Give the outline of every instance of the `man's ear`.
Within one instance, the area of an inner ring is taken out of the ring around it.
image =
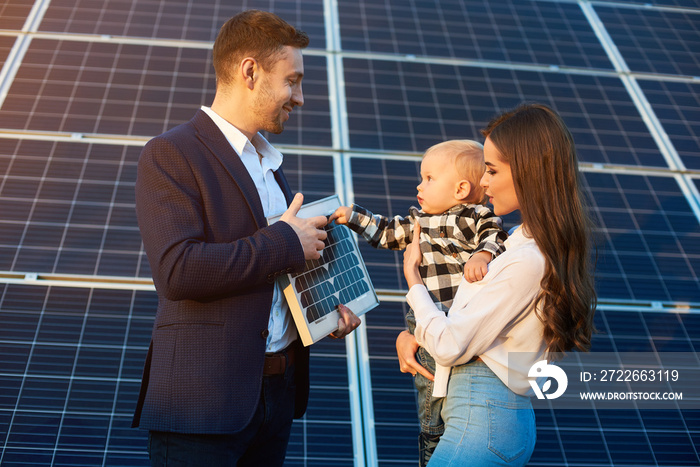
[[[254,86],[259,65],[255,59],[250,57],[247,57],[242,60],[239,68],[240,76],[247,87],[252,90]]]
[[[466,180],[460,180],[457,184],[455,190],[455,198],[463,201],[467,200],[472,190],[472,186],[470,182]]]

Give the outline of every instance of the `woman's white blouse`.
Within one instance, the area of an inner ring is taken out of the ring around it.
[[[543,358],[545,347],[542,323],[536,315],[534,301],[540,291],[540,282],[545,272],[545,260],[534,239],[525,236],[522,228],[518,228],[505,242],[506,251],[491,262],[486,276],[480,282],[470,283],[463,279],[456,293],[454,301],[447,315],[435,306],[426,288],[421,284],[412,286],[406,298],[416,317],[415,335],[417,342],[431,354],[437,363],[434,392],[434,397],[443,397],[446,393],[450,367],[468,362],[473,357],[478,356],[513,392],[524,395],[532,392],[528,379],[528,372],[533,363]]]

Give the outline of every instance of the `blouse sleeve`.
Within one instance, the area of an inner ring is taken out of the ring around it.
[[[452,366],[464,363],[488,350],[495,340],[511,322],[531,307],[540,290],[540,281],[544,271],[544,259],[538,251],[527,249],[509,253],[508,251],[492,262],[490,271],[481,282],[469,283],[463,279],[456,294],[455,299],[447,315],[437,309],[431,299],[425,286],[419,284],[412,286],[407,296],[408,303],[414,311],[416,319],[415,335],[418,344],[424,347],[441,366]]]

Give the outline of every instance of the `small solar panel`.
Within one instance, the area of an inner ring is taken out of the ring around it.
[[[320,259],[307,261],[305,270],[301,273],[287,274],[279,279],[303,343],[306,347],[336,330],[339,317],[337,306],[343,304],[349,307],[356,315],[360,316],[377,306],[379,302],[354,239],[348,227],[331,222],[325,228],[327,235]],[[298,213],[299,217],[329,216],[341,205],[338,196],[334,195],[303,206]],[[270,224],[276,222],[282,216],[269,217]]]

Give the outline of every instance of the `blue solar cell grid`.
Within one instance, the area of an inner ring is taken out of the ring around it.
[[[638,72],[670,74],[676,75],[700,76],[700,14],[700,10],[692,12],[597,6],[595,9],[631,71]]]
[[[599,296],[593,351],[618,352],[687,352],[695,356],[700,349],[700,84],[700,0],[607,1],[487,0],[241,0],[230,2],[211,0],[0,0],[0,464],[4,466],[147,466],[146,433],[130,428],[157,300],[154,291],[118,290],[83,283],[81,288],[2,283],[9,274],[35,273],[145,279],[151,276],[136,225],[133,190],[140,147],[149,138],[190,119],[200,105],[210,105],[215,89],[210,47],[223,21],[246,7],[273,11],[311,36],[305,55],[304,106],[295,110],[281,135],[264,135],[285,154],[284,170],[293,190],[303,192],[307,203],[337,193],[381,215],[405,215],[415,202],[421,155],[431,145],[451,138],[483,140],[479,131],[494,115],[525,100],[547,103],[560,113],[574,135],[582,167],[582,180],[594,226],[596,286]],[[353,466],[359,462],[384,467],[416,464],[418,426],[413,378],[399,372],[394,339],[404,326],[402,252],[372,249],[360,238],[359,247],[382,304],[365,315],[367,351],[326,338],[311,346],[311,395],[306,417],[294,422],[285,466]],[[700,466],[700,410],[662,410],[537,410],[538,442],[529,466]],[[594,13],[633,74],[617,73],[589,19]],[[506,229],[520,222],[514,213],[503,218]],[[670,149],[662,151],[656,143],[668,138]],[[361,372],[368,360],[369,381]],[[643,95],[630,97],[637,84]]]
[[[150,270],[143,254],[134,208],[134,190],[137,161],[141,147],[61,142],[0,139],[0,270],[24,272],[38,271],[52,273],[150,277]]]
[[[483,0],[451,1],[387,0],[377,2],[346,0],[339,3],[342,46],[344,50],[384,53],[535,64],[608,69],[613,68],[583,13],[576,3],[503,0],[497,4]]]
[[[239,2],[220,2],[212,0],[198,1],[187,0],[153,1],[121,0],[106,0],[100,3],[88,0],[52,0],[41,24],[40,31],[51,32],[127,36],[142,38],[186,40],[213,42],[222,24],[243,9],[257,9],[273,11],[287,21],[306,32],[310,38],[310,47],[325,48],[323,0],[254,0]]]
[[[645,80],[640,79],[638,82],[646,97],[683,163],[688,170],[700,170],[700,84],[695,83]]]
[[[574,136],[581,162],[636,166],[667,167],[666,163],[641,116],[619,78],[556,73],[375,60],[346,59],[344,63],[345,73],[350,144],[353,149],[375,149],[385,151],[423,152],[429,147],[443,140],[468,138],[482,140],[479,131],[498,113],[528,100],[549,104],[561,114]]]
[[[0,348],[3,376],[0,380],[0,437],[2,465],[18,465],[24,462],[33,465],[147,465],[146,432],[130,428],[144,360],[148,347],[157,298],[155,293],[91,289],[49,288],[32,286],[2,285],[0,289]],[[312,385],[310,406],[304,421],[294,423],[288,458],[304,461],[305,457],[329,459],[335,456],[346,463],[352,456],[347,375],[344,346],[335,342],[325,342],[313,347],[311,376],[314,381],[324,381],[322,386]]]
[[[0,127],[19,130],[52,131],[152,137],[190,119],[199,106],[211,104],[215,85],[210,51],[206,49],[159,47],[139,45],[34,39],[31,44],[0,111]],[[305,58],[305,108],[295,110],[284,134],[273,140],[278,143],[305,144],[313,146],[331,146],[325,58],[311,56]]]
[[[299,298],[302,310],[306,310],[306,318],[309,323],[313,322],[337,309],[338,304],[345,304],[370,291],[363,271],[353,248],[351,231],[346,227],[331,223],[324,227],[328,237],[324,241],[324,252],[321,258],[306,261],[306,267],[303,273],[292,275],[291,281]]]
[[[612,299],[653,300],[687,302],[700,302],[700,228],[697,218],[675,179],[671,177],[657,177],[633,175],[597,173],[586,173],[584,178],[587,186],[589,202],[592,206],[596,225],[597,262],[596,269],[596,287],[601,298]]]

